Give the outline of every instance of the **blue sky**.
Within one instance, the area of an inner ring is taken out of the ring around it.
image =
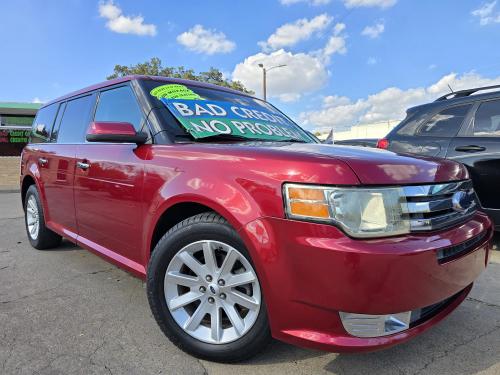
[[[151,1],[107,1],[79,0],[51,1],[3,0],[0,5],[0,43],[2,47],[0,65],[0,101],[45,101],[82,87],[104,80],[112,71],[115,64],[134,64],[155,56],[160,57],[165,65],[181,65],[201,71],[213,66],[219,68],[229,77],[237,78],[260,95],[260,72],[257,64],[261,62],[268,66],[284,63],[288,66],[269,72],[268,91],[271,101],[311,129],[334,126],[340,129],[358,123],[367,123],[400,118],[407,107],[433,99],[450,85],[455,89],[500,82],[500,4],[495,1],[411,0],[273,0]]]

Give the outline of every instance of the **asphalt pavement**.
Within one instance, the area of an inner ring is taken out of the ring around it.
[[[38,251],[30,247],[25,234],[19,193],[0,193],[0,374],[239,374],[368,374],[372,375],[409,374],[500,374],[500,252],[495,251],[487,271],[481,276],[467,300],[447,319],[426,333],[405,344],[380,352],[365,354],[335,354],[308,350],[274,342],[259,356],[251,361],[235,365],[223,365],[198,360],[180,351],[164,337],[150,313],[143,282],[98,257],[68,242],[55,250]]]

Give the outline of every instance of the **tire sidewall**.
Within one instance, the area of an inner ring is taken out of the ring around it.
[[[188,352],[205,359],[227,362],[237,361],[253,354],[251,347],[258,343],[262,347],[270,335],[266,308],[264,298],[262,294],[260,310],[257,320],[247,333],[236,341],[224,344],[213,344],[201,342],[188,334],[176,323],[168,309],[164,293],[164,278],[168,265],[177,252],[189,244],[197,241],[208,240],[223,242],[235,248],[246,257],[256,272],[252,261],[242,241],[233,228],[226,224],[203,222],[197,222],[167,233],[158,243],[153,252],[148,268],[148,275],[147,282],[148,296],[152,310],[159,325],[172,342]]]

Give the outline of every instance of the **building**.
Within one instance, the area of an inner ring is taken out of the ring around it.
[[[37,103],[0,102],[0,156],[16,156],[20,155],[22,149],[28,140],[32,123],[37,112],[41,105]]]
[[[400,120],[390,120],[381,122],[369,124],[357,125],[352,126],[349,130],[340,132],[334,130],[334,140],[360,139],[371,138],[382,138],[398,124],[399,124]],[[328,135],[330,131],[326,131],[317,137],[324,140]]]

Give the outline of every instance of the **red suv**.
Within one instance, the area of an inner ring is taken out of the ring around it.
[[[480,210],[465,167],[452,161],[396,155],[390,151],[322,145],[269,103],[243,93],[203,83],[145,76],[135,76],[109,81],[69,94],[42,107],[35,120],[30,144],[22,152],[21,183],[27,233],[32,246],[40,250],[57,246],[63,237],[147,280],[147,293],[153,314],[166,336],[184,351],[205,359],[228,362],[242,360],[262,350],[271,337],[297,345],[337,352],[374,350],[398,344],[428,329],[453,311],[465,299],[474,281],[487,265],[492,229],[488,217]]]

